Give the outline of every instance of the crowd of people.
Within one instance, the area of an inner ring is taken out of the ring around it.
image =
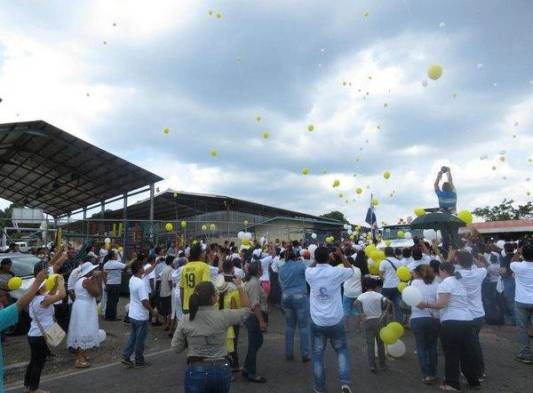
[[[23,381],[27,392],[39,392],[40,374],[51,350],[46,334],[57,323],[66,333],[66,345],[75,356],[74,367],[90,368],[87,351],[100,346],[99,313],[108,321],[118,321],[117,309],[123,275],[129,272],[129,301],[124,321],[130,325],[130,333],[122,351],[122,362],[127,368],[145,367],[144,346],[151,325],[166,330],[176,352],[186,352],[185,392],[228,392],[237,372],[251,383],[266,383],[266,378],[261,372],[261,349],[272,305],[280,304],[285,320],[285,359],[290,362],[295,360],[295,337],[298,330],[299,357],[303,363],[311,363],[315,393],[326,391],[324,355],[328,341],[337,354],[340,391],[351,393],[352,377],[347,333],[364,334],[367,345],[369,369],[374,373],[387,371],[387,349],[380,336],[380,330],[389,321],[396,321],[413,331],[423,384],[434,384],[438,377],[439,338],[444,356],[444,376],[440,388],[446,391],[459,391],[461,372],[471,388],[478,388],[486,376],[480,332],[484,324],[513,324],[518,328],[518,349],[516,360],[533,365],[528,329],[533,312],[533,240],[506,243],[502,248],[475,235],[465,237],[458,247],[447,249],[415,238],[413,247],[401,249],[384,248],[385,259],[379,264],[379,275],[369,273],[370,260],[363,241],[346,240],[337,244],[304,241],[237,244],[208,244],[198,240],[186,246],[151,247],[124,260],[120,249],[104,243],[98,250],[93,245],[81,251],[70,247],[51,253],[45,249],[37,251],[42,261],[35,266],[35,280],[30,289],[15,305],[4,304],[0,324],[2,329],[17,320],[18,311],[27,305],[32,324],[27,336],[32,355]],[[403,301],[397,270],[405,265],[411,273],[410,286],[416,287],[422,295],[421,303],[409,308]],[[8,254],[1,260],[0,289],[6,298],[10,263]],[[247,332],[247,347],[244,362],[239,359],[239,342],[243,326]],[[47,276],[52,277],[51,285],[43,285]]]

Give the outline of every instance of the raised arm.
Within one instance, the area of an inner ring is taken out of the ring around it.
[[[442,177],[442,171],[439,171],[437,175],[436,179],[434,183],[434,188],[436,192],[440,191],[439,185]]]
[[[451,173],[451,169],[448,168],[447,175],[448,181],[450,184],[453,190],[455,191],[455,186],[453,182],[452,174]]]

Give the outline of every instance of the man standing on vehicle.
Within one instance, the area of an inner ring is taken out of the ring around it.
[[[457,193],[453,181],[450,168],[445,166],[443,166],[439,172],[435,181],[434,186],[435,192],[438,198],[439,203],[439,207],[441,211],[446,212],[452,214],[456,213],[457,197]],[[447,181],[442,184],[442,190],[440,187],[440,182],[444,174],[448,175],[447,176]]]

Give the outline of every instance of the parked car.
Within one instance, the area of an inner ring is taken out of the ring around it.
[[[22,278],[22,284],[20,288],[14,291],[10,291],[10,295],[13,300],[14,301],[18,300],[28,289],[34,281],[33,273],[35,264],[39,262],[39,258],[35,257],[34,255],[21,253],[11,253],[7,256],[12,260],[12,272],[17,276]],[[30,319],[28,314],[28,310],[24,310],[19,316],[19,321],[17,325],[8,329],[6,334],[26,334],[30,325]]]

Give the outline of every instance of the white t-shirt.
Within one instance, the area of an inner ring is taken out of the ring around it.
[[[142,303],[143,300],[149,300],[149,293],[147,290],[146,284],[143,279],[141,279],[135,276],[131,276],[129,283],[130,301],[128,316],[133,319],[140,321],[145,321],[149,320],[149,312]]]
[[[510,265],[510,269],[514,272],[516,285],[515,296],[515,301],[521,303],[529,304],[533,304],[533,261],[525,261],[521,262],[512,262]]]
[[[450,294],[450,298],[447,306],[440,310],[440,317],[441,323],[448,320],[471,321],[473,317],[469,307],[467,291],[463,284],[453,276],[444,279],[438,286],[437,293]]]
[[[408,266],[408,267],[411,272],[415,270],[418,266],[423,265],[430,265],[431,259],[431,258],[429,255],[423,254],[422,258],[420,260],[416,260],[412,259]]]
[[[366,316],[366,319],[373,319],[380,318],[383,311],[382,304],[384,297],[382,294],[374,291],[368,291],[356,297],[358,301],[362,304],[363,311]]]
[[[283,265],[285,262],[285,260],[279,258],[281,257],[277,256],[273,258],[273,259],[271,267],[273,272],[278,273],[280,269]]]
[[[414,260],[410,257],[408,258],[402,258],[400,261],[401,265],[405,266],[409,266],[413,261]]]
[[[262,274],[260,278],[260,281],[270,281],[269,268],[273,260],[273,256],[266,256],[268,257],[261,258],[260,263],[261,261],[262,273]]]
[[[245,277],[245,273],[243,269],[236,267],[234,267],[234,275],[242,279],[246,278]]]
[[[487,275],[487,268],[478,268],[477,266],[473,266],[471,270],[461,269],[456,270],[461,274],[462,277],[460,281],[463,284],[467,291],[468,297],[469,307],[472,314],[473,318],[480,318],[485,316],[485,313],[482,300],[481,286],[483,281]]]
[[[121,284],[122,280],[122,272],[125,267],[125,264],[120,262],[116,260],[109,260],[104,264],[103,269],[105,273],[106,271],[107,277],[107,285],[114,285]]]
[[[412,281],[411,286],[415,287],[419,289],[422,295],[422,302],[427,302],[431,304],[436,303],[437,298],[437,294],[438,284],[435,280],[430,285],[426,284],[423,280],[418,278]],[[427,309],[421,309],[415,306],[411,308],[411,319],[416,318],[422,318],[435,317],[437,310]]]
[[[355,299],[362,293],[361,271],[358,267],[352,266],[352,270],[354,271],[354,275],[343,283],[344,296]],[[341,266],[343,265],[338,265]]]
[[[41,302],[45,299],[45,295],[36,295],[30,304],[29,309],[29,315],[31,319],[31,323],[30,328],[28,334],[29,337],[39,337],[43,335],[36,320],[37,317],[44,331],[50,328],[54,323],[54,306],[50,304],[47,308],[41,306]]]
[[[396,273],[396,269],[401,266],[400,261],[394,257],[388,257],[380,263],[379,270],[381,272],[383,272],[383,288],[397,288],[400,281]]]
[[[327,264],[317,264],[316,267],[306,269],[305,274],[306,280],[309,284],[311,288],[310,301],[310,310],[312,321],[319,326],[334,326],[341,322],[343,318],[342,298],[340,288],[343,282],[353,276],[354,272],[351,268],[337,268]]]

